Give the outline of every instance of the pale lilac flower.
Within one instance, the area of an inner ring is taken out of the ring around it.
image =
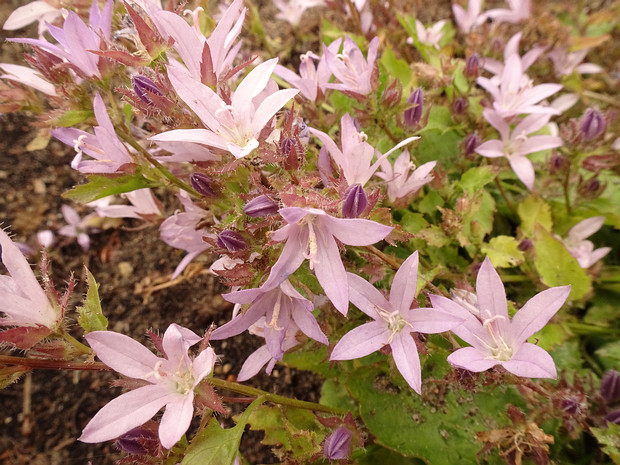
[[[193,27],[188,24],[185,19],[173,12],[164,10],[152,5],[146,5],[146,10],[164,39],[174,39],[173,46],[183,61],[192,78],[200,82],[217,81],[208,83],[214,85],[219,80],[232,68],[232,64],[241,46],[241,41],[232,46],[241,31],[247,8],[243,8],[243,0],[235,0],[225,11],[208,39],[201,32],[196,16],[197,10],[192,14],[194,22]],[[209,63],[203,62],[204,49],[208,49]]]
[[[77,153],[71,163],[71,167],[83,173],[115,173],[122,170],[122,166],[134,162],[126,146],[121,142],[116,133],[107,111],[105,104],[98,92],[93,100],[93,109],[99,125],[94,127],[94,135],[74,128],[59,128],[52,130],[52,135],[66,144],[74,147]],[[84,153],[93,159],[83,160]]]
[[[271,353],[267,345],[263,345],[251,354],[246,359],[237,377],[238,382],[243,382],[258,374],[262,367],[266,365],[265,370],[267,374],[271,375],[276,362],[281,360],[281,358],[275,358]],[[282,351],[285,352],[300,344],[296,337],[299,330],[294,321],[290,321],[281,344]],[[265,317],[261,317],[258,321],[249,328],[250,333],[257,336],[264,337]]]
[[[437,22],[433,25],[427,28],[425,28],[423,24],[417,18],[415,22],[416,26],[416,30],[417,38],[419,42],[425,45],[431,46],[438,50],[441,48],[439,43],[443,37],[444,34],[443,29],[447,21],[445,20],[441,20]]]
[[[271,239],[276,242],[287,241],[278,260],[272,268],[269,277],[262,287],[268,289],[279,285],[301,266],[304,260],[308,258],[310,269],[314,271],[319,282],[336,309],[344,315],[347,313],[349,300],[345,268],[341,260],[337,240],[347,245],[364,246],[373,244],[385,238],[393,228],[369,220],[359,219],[343,219],[332,217],[320,209],[312,208],[286,207],[278,211],[288,224],[271,234]]]
[[[523,87],[530,85],[530,79],[524,72],[543,54],[547,47],[541,46],[535,46],[527,52],[521,57],[519,54],[519,46],[522,36],[522,32],[517,32],[506,44],[504,50],[504,62],[495,60],[490,58],[486,58],[482,61],[484,69],[490,72],[494,75],[490,79],[495,85],[500,85],[504,72],[505,64],[511,56],[515,55],[519,57],[521,69],[521,79],[520,86]]]
[[[310,8],[317,6],[321,6],[325,5],[324,0],[273,0],[273,3],[279,10],[275,17],[287,22],[293,26],[298,26],[305,11]]]
[[[580,74],[590,74],[599,73],[603,71],[601,67],[592,63],[582,63],[590,49],[587,48],[579,50],[575,52],[570,52],[564,47],[558,47],[548,54],[553,63],[556,76],[566,76],[576,72]]]
[[[456,24],[463,33],[469,33],[475,28],[481,25],[486,19],[486,15],[481,15],[481,0],[468,0],[467,12],[463,7],[455,3],[452,4],[452,8]]]
[[[386,153],[382,155],[374,148],[366,142],[367,137],[364,133],[357,130],[353,118],[347,113],[341,118],[341,142],[342,150],[339,149],[330,136],[323,132],[309,127],[310,132],[321,140],[338,167],[340,168],[348,184],[348,185],[359,184],[363,187],[368,181],[380,166],[381,160],[385,160],[392,152],[415,140],[420,138],[416,136],[408,138],[398,144]],[[372,160],[377,153],[377,160],[372,164]]]
[[[102,78],[99,68],[99,56],[89,50],[100,50],[101,42],[100,33],[106,39],[110,40],[112,8],[113,4],[112,0],[107,0],[103,8],[99,11],[98,2],[93,2],[89,19],[90,26],[85,24],[81,18],[73,11],[68,11],[65,19],[62,28],[48,24],[49,33],[58,43],[57,45],[41,39],[19,38],[9,39],[9,41],[28,44],[39,47],[65,60],[72,65],[84,75],[93,78]]]
[[[47,29],[47,23],[53,23],[56,18],[61,16],[62,10],[43,0],[38,0],[19,7],[12,12],[3,25],[3,30],[15,30],[20,29],[38,20],[38,31],[40,38]]]
[[[206,228],[199,228],[200,224],[205,218],[209,216],[208,212],[197,206],[193,203],[185,191],[180,191],[178,197],[184,207],[184,212],[177,211],[163,222],[160,227],[161,240],[172,247],[184,250],[188,253],[177,266],[173,274],[171,279],[175,279],[187,266],[192,260],[206,250],[212,246],[203,240],[205,236],[214,239],[217,237],[213,234],[208,232]]]
[[[459,349],[448,356],[448,362],[455,367],[475,372],[485,371],[496,365],[501,365],[508,371],[518,376],[534,378],[556,378],[557,374],[555,365],[550,355],[537,345],[525,341],[545,326],[565,302],[570,292],[570,286],[553,287],[538,294],[531,299],[510,319],[507,309],[507,302],[503,283],[487,256],[484,261],[477,276],[476,287],[477,294],[466,292],[461,293],[465,298],[458,296],[451,300],[445,297],[434,295],[430,296],[433,307],[465,319],[464,323],[451,331],[472,346]]]
[[[14,81],[26,85],[47,95],[52,96],[56,96],[57,94],[54,85],[43,78],[39,72],[28,67],[14,64],[2,63],[0,67],[6,74],[0,75],[0,78]]]
[[[46,248],[50,248],[53,243],[55,239],[55,236],[53,231],[49,230],[40,230],[42,231],[38,231],[36,235],[37,241],[41,247]]]
[[[433,180],[431,172],[436,165],[437,161],[427,162],[417,168],[411,161],[409,152],[405,149],[399,156],[394,163],[393,167],[389,160],[383,158],[380,163],[382,171],[379,171],[375,174],[386,181],[388,198],[393,203],[398,199],[408,197],[419,191],[421,187]]]
[[[363,357],[381,349],[384,345],[390,345],[396,366],[406,381],[417,393],[421,395],[421,367],[417,347],[410,333],[415,332],[431,334],[447,331],[464,322],[462,317],[453,315],[447,311],[427,308],[411,308],[417,291],[418,254],[417,250],[402,264],[394,277],[388,299],[376,288],[358,275],[347,273],[350,299],[355,306],[374,320],[357,327],[343,336],[333,350],[329,360],[349,360]]]
[[[122,196],[128,199],[131,205],[104,205],[95,207],[95,210],[100,217],[117,218],[131,218],[142,219],[162,216],[161,206],[157,200],[153,195],[151,189],[145,188],[122,194]]]
[[[605,221],[605,216],[599,216],[586,219],[578,223],[569,230],[567,237],[561,240],[564,244],[572,256],[576,258],[580,266],[585,269],[589,268],[595,263],[604,257],[611,251],[611,247],[605,247],[594,249],[594,244],[590,241],[587,238],[598,231],[603,225]]]
[[[309,100],[314,101],[321,95],[325,94],[332,72],[328,66],[324,55],[320,58],[315,54],[310,51],[300,57],[299,75],[280,65],[276,65],[274,72],[296,88],[300,90],[301,94]],[[334,54],[338,52],[341,43],[341,39],[337,39],[330,44],[327,48]],[[313,60],[319,60],[316,66]]]
[[[0,228],[0,245],[2,253],[1,259],[9,274],[0,276],[0,313],[4,314],[0,318],[0,326],[16,326],[25,327],[43,326],[53,330],[58,326],[59,316],[35,277],[29,264],[17,245],[12,241],[5,231]]]
[[[263,333],[270,355],[277,360],[281,360],[285,350],[283,346],[285,336],[290,325],[293,324],[309,337],[323,344],[328,344],[327,338],[321,330],[312,312],[313,308],[312,302],[302,296],[291,284],[288,280],[284,280],[278,287],[270,288],[263,286],[259,288],[241,290],[222,295],[227,301],[237,304],[251,304],[244,314],[236,316],[229,322],[213,331],[211,335],[211,340],[219,340],[238,335],[256,323],[260,318],[264,317]]]
[[[156,141],[180,141],[197,143],[228,151],[236,158],[244,157],[253,151],[259,144],[258,137],[265,126],[270,123],[277,111],[300,91],[294,89],[276,90],[267,89],[269,83],[274,82],[270,78],[278,59],[272,59],[259,65],[250,72],[238,86],[231,98],[230,106],[209,87],[191,78],[183,68],[177,65],[168,65],[168,74],[171,82],[180,97],[198,116],[208,129],[181,129],[165,132],[151,138]]]
[[[477,83],[488,91],[494,99],[493,107],[499,115],[505,118],[521,114],[538,113],[559,114],[559,112],[551,107],[540,105],[539,102],[559,91],[563,86],[559,84],[542,84],[534,86],[532,82],[524,76],[522,59],[516,54],[512,54],[506,61],[500,81],[482,77],[477,78]]]
[[[157,154],[156,159],[162,163],[185,162],[194,162],[217,161],[221,160],[221,156],[214,153],[206,147],[200,144],[196,143],[181,141],[156,141],[158,148],[152,151]],[[161,150],[169,153],[161,156]]]
[[[323,446],[323,452],[325,457],[330,461],[346,459],[349,455],[349,451],[351,444],[353,432],[345,426],[340,426],[329,436],[325,440]]]
[[[528,135],[540,130],[549,122],[550,114],[533,114],[524,118],[511,130],[510,125],[497,113],[490,109],[485,109],[482,116],[500,132],[501,140],[493,140],[487,141],[475,148],[476,153],[489,158],[505,157],[518,178],[524,183],[529,190],[533,190],[535,175],[534,167],[526,155],[544,150],[559,147],[563,144],[560,137],[548,135],[536,135],[528,137]]]
[[[58,230],[58,234],[63,236],[76,238],[78,243],[85,252],[89,250],[90,244],[90,238],[87,232],[91,227],[91,221],[98,216],[96,213],[92,213],[82,218],[79,215],[73,208],[68,205],[62,205],[61,210],[67,225],[63,226]]]
[[[372,92],[376,87],[376,80],[373,76],[375,72],[378,44],[379,46],[379,38],[375,37],[369,44],[367,59],[365,59],[361,51],[357,45],[350,37],[346,36],[344,40],[342,53],[336,54],[329,48],[323,45],[325,59],[330,70],[339,82],[331,84],[327,84],[326,87],[344,92],[349,92],[363,96]]]
[[[164,357],[158,357],[145,347],[129,337],[118,333],[107,331],[94,331],[84,336],[100,360],[120,374],[146,382],[146,385],[123,394],[103,407],[85,427],[79,440],[88,443],[102,442],[113,439],[143,424],[165,406],[159,429],[159,438],[164,448],[170,449],[179,441],[190,425],[193,415],[194,388],[207,376],[212,372],[217,357],[211,347],[207,348],[192,360],[187,354],[188,349],[203,339],[193,332],[174,323],[167,328],[162,341]]]
[[[531,14],[531,0],[507,0],[509,9],[494,9],[488,10],[484,15],[489,18],[498,23],[508,23],[515,24],[527,20]]]

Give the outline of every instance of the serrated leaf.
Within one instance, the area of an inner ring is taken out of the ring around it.
[[[83,305],[78,308],[79,315],[78,318],[78,323],[84,330],[86,334],[93,331],[103,331],[107,330],[108,322],[107,318],[103,315],[98,290],[99,285],[95,280],[90,271],[86,267],[88,290]]]
[[[463,174],[459,183],[461,188],[471,196],[472,196],[486,185],[493,181],[495,179],[496,173],[492,166],[485,165],[480,167],[475,167],[468,170]]]
[[[612,423],[608,423],[606,428],[590,428],[590,430],[602,446],[602,451],[611,458],[615,465],[620,465],[620,426]]]
[[[87,203],[107,196],[131,192],[139,189],[156,187],[160,184],[146,178],[141,174],[130,174],[118,177],[109,177],[98,175],[93,175],[89,176],[90,183],[77,186],[62,195],[63,197],[81,203]]]
[[[533,236],[536,225],[539,224],[547,231],[551,231],[553,224],[551,214],[551,207],[542,199],[535,195],[531,195],[518,204],[517,210],[521,221],[521,229],[528,238]]]
[[[567,300],[577,300],[581,298],[591,291],[592,286],[590,277],[586,273],[580,266],[577,261],[568,251],[562,242],[558,240],[542,227],[536,227],[535,229],[533,242],[535,250],[535,258],[534,263],[543,283],[550,287],[567,285],[571,285],[571,292]]]
[[[481,247],[481,251],[488,256],[495,268],[504,268],[517,266],[525,261],[525,256],[523,252],[518,249],[519,243],[514,237],[508,236],[496,236],[490,240],[488,244],[483,244]]]
[[[432,465],[476,465],[476,455],[483,446],[473,440],[476,432],[498,428],[508,424],[510,420],[505,416],[506,404],[521,405],[524,404],[516,389],[510,386],[501,386],[476,392],[465,391],[454,387],[437,396],[430,393],[421,397],[403,384],[403,390],[385,380],[385,376],[377,369],[370,367],[364,367],[353,372],[347,381],[347,386],[352,396],[360,402],[360,414],[366,425],[376,438],[377,442],[408,457],[417,457]],[[489,457],[489,463],[500,463],[499,461]]]
[[[223,429],[220,425],[216,417],[212,417],[206,427],[199,433],[195,437],[187,448],[183,459],[180,465],[232,465],[237,457],[240,441],[249,418],[256,408],[266,401],[266,397],[262,396],[252,402],[240,417],[233,428]]]
[[[10,366],[0,365],[0,390],[4,389],[11,384],[16,382],[22,376],[32,370],[31,368],[23,366]]]

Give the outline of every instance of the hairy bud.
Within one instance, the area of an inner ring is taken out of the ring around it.
[[[344,195],[344,201],[342,207],[342,215],[346,218],[358,218],[366,208],[368,204],[367,197],[362,187],[359,183],[355,183],[347,188]]]
[[[606,129],[606,123],[602,114],[598,110],[590,108],[585,112],[580,121],[579,128],[580,133],[584,141],[592,141],[602,136]]]
[[[190,177],[190,184],[194,190],[200,194],[206,196],[211,197],[215,197],[216,195],[213,189],[213,181],[210,177],[203,173],[198,172],[194,172]]]
[[[244,238],[238,233],[234,231],[230,230],[224,230],[218,235],[217,240],[217,244],[218,246],[227,250],[230,252],[237,252],[246,248],[247,244]]]
[[[463,73],[467,78],[472,79],[476,79],[480,74],[480,59],[477,54],[473,54],[468,57]]]
[[[277,203],[269,197],[265,195],[261,195],[256,197],[250,201],[243,207],[243,211],[247,216],[254,217],[262,217],[270,215],[277,213],[279,208]]]
[[[417,127],[420,123],[423,113],[423,93],[422,88],[418,87],[418,88],[414,90],[408,99],[406,103],[412,104],[412,108],[405,110],[404,115],[404,120],[405,124],[411,128]]]
[[[459,115],[464,114],[468,107],[468,102],[466,98],[462,97],[456,99],[453,103],[453,110],[456,115]]]
[[[350,447],[352,438],[352,431],[343,426],[339,426],[329,437],[327,437],[323,445],[323,451],[326,458],[331,461],[344,459],[348,457]]]
[[[617,400],[620,400],[620,373],[615,370],[610,370],[606,372],[601,382],[600,391],[602,396],[608,404],[610,404]]]
[[[465,138],[463,148],[464,146],[465,155],[469,156],[475,153],[475,149],[480,145],[480,138],[477,132],[475,132],[470,134]]]
[[[163,94],[152,80],[144,76],[140,75],[133,77],[132,82],[133,88],[136,94],[142,101],[148,105],[152,105],[152,101],[149,95],[151,93],[159,96],[163,96]]]

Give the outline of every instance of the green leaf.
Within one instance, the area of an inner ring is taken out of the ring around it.
[[[0,365],[0,390],[4,389],[11,384],[17,382],[20,377],[32,370],[28,367],[20,366]]]
[[[58,117],[51,120],[50,122],[50,126],[55,127],[68,127],[76,125],[85,121],[94,115],[93,111],[89,110],[69,110]]]
[[[553,225],[550,206],[542,199],[536,195],[530,195],[518,205],[517,209],[521,222],[521,229],[528,238],[533,236],[536,225],[539,224],[547,231],[551,231]]]
[[[405,231],[415,234],[421,230],[428,226],[428,222],[424,219],[422,214],[418,213],[411,212],[407,210],[399,210],[398,213],[402,213],[402,216],[398,222]]]
[[[424,132],[415,151],[415,157],[419,164],[425,163],[429,161],[438,161],[443,168],[450,168],[460,156],[459,144],[463,138],[454,131],[443,131],[433,130]]]
[[[620,341],[614,341],[604,345],[600,348],[595,351],[595,353],[605,368],[606,369],[617,369],[620,365]]]
[[[443,132],[449,129],[453,126],[452,113],[450,109],[446,107],[442,106],[432,106],[429,112],[427,125],[419,132],[422,134],[426,133],[428,131],[438,130]]]
[[[482,391],[466,391],[454,386],[447,390],[430,390],[423,396],[419,396],[404,383],[402,388],[391,383],[377,368],[366,367],[353,371],[346,384],[352,396],[359,401],[362,419],[375,437],[378,443],[409,457],[417,457],[432,465],[476,465],[476,455],[483,446],[474,440],[476,431],[496,429],[510,423],[505,414],[507,404],[522,405],[523,401],[513,386],[500,386]]]
[[[388,44],[383,51],[380,61],[387,71],[388,75],[395,77],[400,83],[404,90],[410,85],[412,75],[412,71],[406,61],[398,58],[396,56]]]
[[[488,256],[495,268],[501,268],[514,267],[520,265],[525,259],[524,253],[518,249],[519,243],[514,237],[508,236],[496,236],[490,240],[490,243],[481,245],[481,251]]]
[[[254,410],[267,400],[262,395],[251,403],[237,421],[237,423],[233,428],[223,429],[215,416],[212,417],[206,427],[198,434],[187,448],[183,459],[180,465],[232,465],[238,454],[239,444],[246,425]]]
[[[483,187],[491,182],[495,179],[496,173],[493,167],[486,165],[484,166],[476,167],[472,168],[465,172],[461,178],[460,187],[471,196],[480,191]]]
[[[620,426],[609,422],[607,424],[607,428],[597,428],[591,427],[590,430],[602,446],[602,451],[611,458],[615,465],[620,465]]]
[[[326,378],[335,377],[339,376],[339,370],[334,366],[330,366],[329,359],[326,346],[318,344],[314,341],[309,341],[305,346],[292,352],[285,354],[283,358],[283,362],[292,367],[299,369],[312,371]]]
[[[93,175],[89,176],[90,183],[77,186],[64,194],[63,197],[81,203],[87,203],[107,196],[135,191],[139,189],[156,187],[160,185],[158,182],[152,181],[137,173],[138,174],[131,174],[118,177],[109,177],[98,175]]]
[[[102,330],[103,331],[107,329],[108,324],[108,320],[103,314],[98,291],[99,285],[89,270],[86,268],[87,278],[88,290],[82,306],[78,308],[79,315],[78,320],[78,324],[84,329],[85,333]]]
[[[550,233],[541,227],[535,227],[533,243],[535,250],[535,258],[534,263],[543,283],[550,287],[567,285],[571,285],[571,292],[567,300],[578,300],[585,296],[592,288],[591,279],[580,266],[577,261],[568,251],[562,242],[558,240]]]

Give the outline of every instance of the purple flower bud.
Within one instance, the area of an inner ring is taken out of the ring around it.
[[[519,243],[518,248],[521,251],[526,251],[530,249],[533,245],[532,241],[531,240],[526,238]]]
[[[550,172],[553,176],[557,172],[564,172],[569,164],[568,159],[564,156],[555,154],[551,157],[550,164]]]
[[[453,103],[453,110],[456,115],[460,115],[464,113],[467,109],[468,107],[468,102],[466,98],[461,97],[456,99]]]
[[[216,195],[213,189],[213,182],[211,178],[205,174],[198,172],[194,172],[190,177],[190,184],[194,190],[202,195],[210,197],[215,197]]]
[[[580,121],[580,132],[584,141],[591,141],[601,136],[606,131],[606,123],[602,114],[598,110],[590,108],[585,112]]]
[[[352,431],[343,426],[339,426],[329,437],[327,437],[323,445],[324,456],[329,460],[340,460],[346,458],[348,455],[352,437]]]
[[[284,138],[280,143],[280,148],[281,150],[284,155],[289,155],[291,151],[296,144],[296,143],[295,139],[291,138]]]
[[[419,88],[415,89],[408,99],[406,103],[412,104],[412,108],[405,110],[404,115],[404,120],[405,124],[411,128],[414,128],[418,126],[421,120],[423,113],[423,93],[422,88],[418,87]]]
[[[133,77],[132,82],[133,88],[138,97],[145,103],[148,105],[152,105],[152,101],[148,93],[149,92],[159,96],[163,96],[163,94],[152,80],[144,76],[137,76]]]
[[[606,415],[605,420],[615,424],[620,425],[620,409],[618,409],[613,411]]]
[[[270,215],[277,213],[279,208],[277,203],[269,197],[265,195],[261,195],[256,197],[250,201],[243,207],[243,211],[247,216],[254,217],[262,217]]]
[[[468,78],[472,79],[476,79],[480,74],[480,60],[478,54],[473,54],[468,57],[463,74]]]
[[[562,411],[570,415],[576,415],[580,413],[582,405],[581,406],[581,401],[577,398],[573,396],[569,396],[560,400],[560,407]]]
[[[465,138],[464,143],[464,147],[465,155],[470,155],[474,154],[476,149],[480,143],[480,138],[477,132],[473,132],[475,133],[470,134]]]
[[[134,455],[146,455],[150,453],[146,446],[149,444],[154,445],[159,444],[159,440],[155,432],[147,429],[138,427],[131,430],[116,439],[115,444],[121,451]]]
[[[360,216],[366,208],[368,204],[368,200],[361,184],[357,183],[347,187],[344,196],[344,201],[342,207],[342,215],[346,218],[356,218]]]
[[[237,252],[246,248],[247,244],[244,238],[238,233],[234,231],[230,230],[224,230],[218,235],[217,240],[217,245],[222,248],[224,248],[230,252]]]
[[[620,374],[615,370],[609,370],[604,376],[601,382],[600,391],[602,396],[608,404],[620,399]]]

